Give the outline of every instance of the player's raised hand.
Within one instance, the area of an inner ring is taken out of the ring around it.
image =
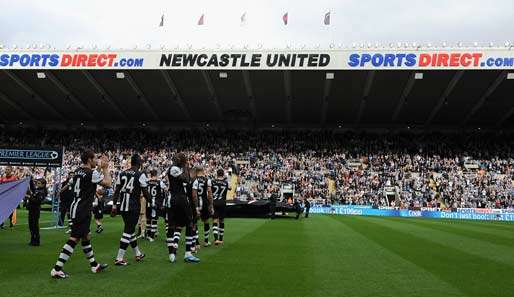
[[[102,155],[102,157],[100,159],[100,167],[103,171],[104,170],[108,169],[109,165],[109,159],[106,155]]]

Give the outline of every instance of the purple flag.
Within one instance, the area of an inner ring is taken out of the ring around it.
[[[26,193],[29,186],[29,178],[24,178],[26,179],[10,182],[0,184],[0,222],[2,222],[9,217],[9,216],[20,203],[24,198]]]

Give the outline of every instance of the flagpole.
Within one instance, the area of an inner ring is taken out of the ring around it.
[[[203,14],[199,17],[201,18],[197,20],[196,27],[196,37],[195,39],[190,41],[191,47],[191,49],[187,48],[188,51],[195,48],[194,47],[195,43],[199,43],[200,40],[203,40],[203,34],[204,18],[204,14]]]
[[[334,37],[334,33],[332,27],[332,14],[331,10],[327,10],[329,11],[324,14],[323,25],[327,27],[328,27],[327,30],[328,34],[326,36],[330,39],[328,40],[329,46],[329,48],[332,49],[330,45],[334,45],[335,48],[336,41],[335,43]]]
[[[333,42],[335,46],[336,43],[334,39],[334,32],[332,26],[332,13],[329,9],[329,17],[330,19],[328,27],[329,26],[330,37],[331,43]]]
[[[200,34],[201,40],[200,38],[202,44],[200,44],[196,47],[199,47],[199,49],[203,48],[203,47],[205,44],[205,40],[207,40],[208,34],[208,25],[206,22],[206,17],[204,12],[202,15],[202,23],[200,27]]]
[[[188,41],[192,44],[195,40],[198,40],[200,35],[200,27],[199,22],[200,18],[196,19],[195,20],[194,27],[195,25],[194,34],[194,38],[191,39],[193,40]],[[189,50],[188,45],[186,42],[186,50]]]
[[[285,36],[284,40],[286,41],[286,45],[289,44],[290,44],[290,36],[288,28],[289,24],[289,15],[287,10],[282,16],[283,35],[284,36]],[[284,46],[285,45],[281,45],[280,47]]]
[[[197,40],[204,40],[203,31],[202,32],[203,28],[201,27],[205,26],[205,13],[202,13],[198,19],[196,21],[195,27],[196,25],[195,34],[194,33],[195,37],[193,40],[190,40],[190,44],[189,44],[193,50],[195,45],[194,43],[199,41]],[[187,48],[188,52],[190,50],[188,46]]]
[[[162,31],[166,31],[164,24],[165,13],[163,12],[162,11],[161,17],[161,21],[159,25],[158,29],[160,33],[158,36],[159,40],[162,40],[162,44],[165,45],[167,44],[167,40],[166,38],[162,38],[163,34],[164,36],[168,36]]]
[[[241,43],[242,41],[243,47],[247,44],[245,27],[246,25],[246,12],[243,12],[243,13],[240,18],[239,34],[240,38],[239,39]]]

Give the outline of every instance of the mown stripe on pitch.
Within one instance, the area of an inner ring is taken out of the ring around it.
[[[463,221],[459,220],[453,220],[451,221],[444,221],[447,223],[455,227],[458,227],[464,229],[479,231],[504,237],[514,239],[514,223],[508,223],[513,225],[511,227],[506,227],[509,225],[503,225],[505,226],[493,224],[489,222],[478,222],[466,220]],[[429,222],[436,224],[438,220],[436,219],[423,219],[424,221]]]
[[[177,252],[177,262],[173,264],[169,263],[165,245],[162,245],[162,253],[166,253],[161,257],[156,259],[150,266],[145,271],[151,278],[152,285],[146,285],[141,287],[141,291],[137,293],[131,291],[131,296],[166,296],[170,295],[185,296],[217,296],[231,292],[229,287],[223,287],[224,275],[220,271],[225,271],[226,267],[223,267],[223,259],[225,258],[220,255],[224,250],[249,236],[255,233],[267,223],[266,221],[254,219],[227,219],[225,222],[225,245],[221,247],[212,246],[207,248],[202,248],[197,256],[202,260],[200,264],[188,264],[183,262],[184,248],[184,231],[181,237],[180,249]],[[202,231],[200,234],[201,243],[203,241]],[[200,230],[203,231],[203,227],[200,222]]]
[[[189,294],[193,296],[301,296],[309,295],[313,286],[308,284],[312,265],[310,258],[304,256],[310,253],[305,239],[304,226],[299,222],[291,220],[261,220],[265,223],[233,242],[226,242],[223,247],[211,247],[220,251],[213,255],[203,258],[201,263],[197,265],[184,265],[187,267],[173,276],[174,283],[185,283],[179,287],[175,285],[161,286],[158,292],[173,292],[179,294]],[[191,275],[194,275],[195,282],[206,281],[202,286],[187,286],[191,281]],[[230,236],[230,225],[226,224],[226,236]]]
[[[176,292],[187,292],[180,296],[192,296],[188,291],[189,287],[201,288],[205,280],[197,277],[195,273],[187,273],[188,278],[179,282],[175,277],[181,270],[196,269],[201,269],[203,262],[196,266],[183,263],[184,243],[184,232],[182,236],[181,248],[178,253],[178,262],[174,265],[167,260],[167,250],[163,236],[164,229],[161,227],[161,235],[155,243],[140,241],[142,251],[148,255],[142,263],[135,263],[132,257],[132,251],[127,250],[127,257],[131,265],[124,267],[116,267],[112,265],[106,272],[98,275],[91,272],[79,245],[75,250],[73,257],[66,265],[65,270],[71,274],[71,279],[63,281],[57,281],[49,279],[49,272],[55,261],[59,251],[64,243],[66,236],[62,230],[62,237],[58,234],[50,233],[44,238],[43,245],[36,249],[28,247],[23,248],[26,256],[13,256],[12,252],[5,255],[6,262],[0,257],[0,263],[9,263],[9,274],[1,275],[6,284],[2,289],[6,296],[61,296],[65,291],[67,295],[84,297],[91,296],[98,296],[100,291],[102,296],[155,296],[146,292],[157,292],[156,296],[167,296],[172,295]],[[93,244],[97,260],[111,264],[117,250],[119,238],[123,229],[121,217],[105,219],[106,231],[100,235],[93,234]],[[226,238],[227,245],[237,241],[263,224],[263,220],[247,220],[229,219],[226,224],[233,224],[230,233]],[[201,251],[199,255],[204,262],[208,262],[223,250],[214,248]],[[59,243],[51,247],[48,243],[50,236]],[[212,271],[206,281],[213,281],[217,271]],[[208,292],[202,292],[201,296],[208,295],[215,295]],[[2,245],[2,237],[0,237],[0,248]]]
[[[496,244],[505,246],[510,248],[514,248],[514,232],[509,234],[499,235],[493,234],[494,230],[490,230],[490,232],[477,230],[478,229],[473,230],[468,226],[466,227],[461,224],[457,224],[447,223],[443,222],[439,223],[435,221],[429,221],[422,219],[408,219],[403,221],[406,223],[418,225],[444,232],[467,237],[488,242]]]
[[[460,224],[473,225],[485,228],[503,230],[514,231],[514,222],[506,221],[489,221],[481,220],[459,219],[449,219],[427,218],[421,218],[430,221],[435,221],[449,223]],[[416,219],[422,219],[420,218],[413,218]]]
[[[418,224],[409,223],[413,219],[405,218],[375,217],[369,217],[369,221],[375,221],[380,224],[392,225],[391,227],[397,228],[414,236],[421,237],[427,240],[433,241],[444,245],[462,250],[470,254],[475,255],[508,265],[514,266],[514,254],[512,248],[477,239],[432,229]]]
[[[470,225],[474,225],[487,228],[494,229],[510,231],[514,231],[514,222],[500,221],[482,221],[466,220],[462,220],[462,222],[465,222]]]
[[[434,274],[442,280],[464,292],[466,295],[479,297],[486,296],[507,296],[511,294],[504,289],[514,287],[514,281],[511,276],[513,268],[509,265],[489,260],[480,256],[470,254],[463,250],[454,248],[413,235],[392,226],[387,220],[367,217],[359,217],[354,221],[343,221],[346,225],[406,260]]]
[[[446,296],[463,296],[464,294],[459,290],[430,272],[403,258],[347,225],[347,222],[356,222],[359,218],[351,216],[323,216],[335,223],[330,230],[333,234],[330,240],[340,244],[339,248],[332,252],[339,253],[346,256],[343,261],[339,260],[336,264],[341,266],[339,280],[333,284],[341,284],[341,287],[349,289],[336,296]],[[330,262],[331,256],[327,248],[327,253],[323,253]]]

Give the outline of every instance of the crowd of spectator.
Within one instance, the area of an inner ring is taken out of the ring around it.
[[[194,164],[202,164],[209,170],[213,171],[220,167],[238,176],[237,195],[253,199],[267,198],[286,184],[294,186],[295,192],[300,197],[323,201],[324,203],[405,207],[469,207],[506,208],[514,206],[513,187],[514,138],[509,135],[480,133],[456,134],[340,133],[313,131],[304,132],[280,131],[255,132],[200,130],[153,132],[140,130],[64,131],[25,130],[21,132],[0,132],[0,143],[4,146],[37,146],[42,147],[65,146],[63,176],[80,165],[79,151],[86,148],[108,155],[111,160],[114,174],[127,166],[130,155],[138,151],[145,159],[145,168],[155,168],[162,172],[170,165],[171,156],[179,151],[187,153]],[[45,169],[24,169],[26,174],[42,175]],[[51,186],[53,177],[47,174],[48,181]]]

